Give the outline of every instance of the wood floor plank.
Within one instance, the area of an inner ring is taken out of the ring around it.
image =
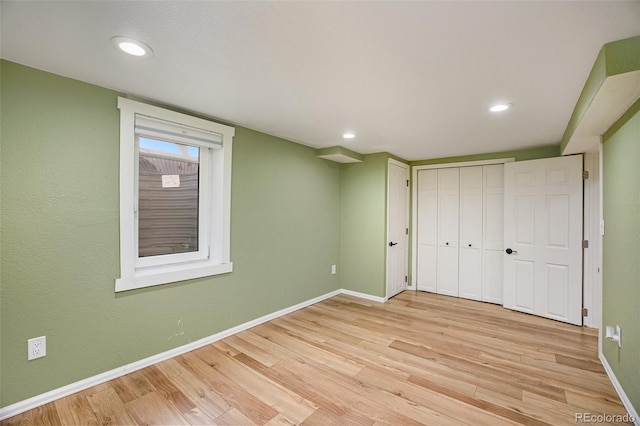
[[[264,425],[269,426],[295,426],[297,423],[289,419],[283,415],[279,414],[273,418],[267,423]]]
[[[179,413],[171,409],[158,393],[152,392],[143,395],[125,404],[127,410],[135,420],[137,424],[144,425],[175,425],[186,424],[186,419]]]
[[[323,408],[319,408],[301,424],[307,426],[341,426],[348,425],[369,426],[374,424],[373,420],[366,418],[355,418],[338,414],[330,410]]]
[[[214,420],[214,424],[219,425],[239,426],[248,425],[253,425],[257,423],[255,423],[241,412],[234,408],[233,408],[225,414],[218,417]],[[263,424],[262,422],[257,424]]]
[[[211,389],[223,398],[231,406],[234,413],[239,412],[243,417],[257,424],[262,424],[266,423],[278,414],[278,411],[263,402],[248,392],[232,380],[231,380],[193,354],[188,353],[176,358],[177,361],[187,370],[196,377],[210,385]],[[224,418],[226,419],[233,418],[233,416]]]
[[[144,373],[140,371],[136,371],[114,380],[112,384],[114,389],[124,403],[134,400],[147,394],[153,392],[154,388],[144,376]]]
[[[142,373],[158,394],[162,395],[167,404],[179,413],[190,413],[198,407],[188,398],[184,394],[175,384],[159,371],[157,366],[154,365],[142,370]],[[211,422],[212,418],[207,420]]]
[[[595,360],[586,360],[582,358],[571,357],[566,355],[556,354],[556,363],[576,368],[582,371],[588,371],[598,373],[606,373],[601,363]]]
[[[372,420],[366,411],[368,404],[362,404],[355,395],[356,402],[345,398],[343,394],[336,395],[333,383],[327,382],[321,373],[314,369],[309,369],[303,372],[293,364],[285,365],[277,364],[270,368],[265,366],[252,358],[244,354],[239,354],[235,358],[254,370],[287,388],[294,390],[299,395],[321,407],[322,411],[325,411],[340,419],[346,424],[370,424]],[[314,417],[315,411],[310,417]]]
[[[133,425],[137,424],[131,416],[116,392],[111,386],[105,389],[94,393],[90,390],[84,391],[87,395],[87,400],[101,425]]]
[[[43,405],[39,407],[35,408],[32,414],[33,420],[35,425],[50,426],[56,426],[62,423],[60,419],[54,403],[52,402]]]
[[[33,418],[33,410],[31,410],[14,416],[1,422],[0,421],[0,425],[5,426],[30,426],[34,425]]]
[[[398,351],[392,348],[373,347],[370,349],[384,354],[388,358],[412,367],[418,371],[411,374],[415,379],[425,379],[434,382],[447,382],[447,379],[451,379],[451,384],[447,383],[447,386],[460,392],[460,388],[465,387],[464,383],[474,386],[482,386],[510,396],[514,398],[520,398],[522,393],[522,389],[509,383],[502,382],[494,379],[491,375],[483,374],[479,372],[459,369],[455,366],[450,366],[433,359],[422,358],[409,353]],[[370,348],[370,344],[364,343],[361,345]],[[433,375],[439,378],[433,381]]]
[[[626,412],[597,356],[598,331],[507,310],[500,306],[428,293],[406,291],[383,303],[341,294],[198,349],[2,421],[0,426],[55,424],[65,425],[210,424],[327,425],[511,425],[575,425],[577,413],[622,415]]]
[[[491,425],[508,424],[508,422],[501,422],[492,415],[485,416],[481,413],[465,407],[460,407],[446,398],[425,391],[414,385],[403,380],[391,380],[383,375],[372,372],[367,368],[356,377],[366,385],[383,392],[376,398],[399,413],[423,424],[436,425],[463,425],[467,422],[459,420],[466,416],[473,418],[476,424],[486,424]]]
[[[174,359],[170,359],[162,362],[156,365],[159,371],[175,384],[178,389],[201,410],[208,416],[212,418],[216,418],[225,413],[232,408],[221,396],[216,393],[207,385],[192,375],[185,369]]]
[[[182,413],[182,415],[186,420],[187,424],[192,425],[196,425],[209,426],[215,424],[215,420],[207,415],[207,414],[197,407],[196,407],[186,412]]]
[[[546,395],[552,398],[566,401],[564,393],[562,389],[551,385],[538,378],[529,376],[524,374],[513,374],[513,372],[502,369],[490,364],[465,358],[464,354],[449,355],[448,353],[437,352],[424,347],[397,340],[390,347],[421,357],[426,357],[447,365],[452,368],[476,377],[483,377],[488,380],[494,380],[506,388],[510,385],[520,390],[528,390]]]
[[[332,352],[324,350],[318,346],[313,345],[313,341],[308,341],[303,335],[293,339],[291,335],[287,330],[273,324],[264,324],[255,328],[249,334],[254,334],[260,337],[262,341],[266,341],[277,344],[276,348],[280,352],[285,351],[291,351],[295,353],[294,355],[305,360],[311,360],[318,364],[329,365],[334,369],[342,374],[349,376],[353,376],[360,372],[363,367],[352,360]]]
[[[258,361],[269,367],[274,365],[277,360],[277,355],[273,354],[249,341],[242,338],[240,334],[242,333],[228,337],[225,341],[239,352],[247,354]]]
[[[588,412],[592,411],[600,413],[604,413],[616,415],[624,415],[626,411],[623,406],[621,406],[617,397],[613,397],[613,398],[602,395],[595,396],[590,393],[581,393],[570,390],[566,390],[568,404],[578,412]]]
[[[61,424],[72,425],[77,425],[96,426],[100,424],[85,396],[81,391],[68,397],[57,400],[54,403],[60,419]]]
[[[218,350],[217,345],[210,345],[194,351],[194,354],[231,380],[246,389],[251,389],[252,393],[261,401],[277,410],[296,423],[301,423],[319,407],[293,391],[257,373],[225,352]]]
[[[515,399],[504,394],[479,387],[474,396],[475,398],[486,402],[518,413],[549,425],[559,425],[566,424],[569,420],[573,421],[573,419],[545,409],[541,409],[540,406],[535,405],[522,401],[522,398]]]

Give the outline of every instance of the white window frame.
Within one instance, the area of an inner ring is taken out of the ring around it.
[[[115,291],[118,292],[232,272],[233,266],[230,257],[230,210],[231,188],[232,144],[235,128],[129,99],[118,97],[118,106],[120,113],[120,278],[115,279]],[[204,191],[204,199],[200,199],[200,215],[205,215],[200,223],[205,239],[199,241],[200,249],[196,252],[144,257],[138,258],[138,231],[136,210],[137,206],[138,146],[135,128],[135,118],[137,114],[220,134],[222,139],[222,147],[218,149],[204,146],[201,150],[200,182]]]

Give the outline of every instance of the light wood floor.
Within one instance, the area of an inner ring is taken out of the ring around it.
[[[148,424],[244,424],[431,425],[576,424],[575,413],[626,414],[597,357],[596,331],[509,311],[499,306],[408,290],[383,304],[340,295],[210,345],[3,421],[0,425],[43,424],[119,425]]]

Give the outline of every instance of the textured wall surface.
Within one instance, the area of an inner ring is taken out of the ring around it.
[[[613,371],[636,409],[640,411],[640,157],[640,100],[629,111],[605,136],[603,159],[603,194],[605,230],[603,241],[603,325],[620,325],[622,329],[622,348],[601,336],[604,354]]]
[[[386,188],[388,154],[365,155],[363,163],[343,164],[342,187],[341,281],[343,288],[381,297],[385,297],[386,289]]]
[[[119,276],[119,207],[118,203],[119,115],[115,102],[119,93],[7,62],[1,62],[1,229],[2,233],[1,306],[1,407],[187,343],[340,288],[338,275],[330,275],[330,266],[339,262],[341,170],[338,164],[318,159],[314,149],[239,127],[235,131],[233,159],[231,253],[235,271],[229,274],[114,294],[114,279]],[[27,338],[47,335],[47,357],[26,362]]]

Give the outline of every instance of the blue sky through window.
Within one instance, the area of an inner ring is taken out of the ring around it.
[[[191,159],[199,159],[199,149],[198,147],[157,140],[143,137],[139,137],[140,150],[146,150],[153,151],[157,153],[164,153],[178,156],[187,157]]]

